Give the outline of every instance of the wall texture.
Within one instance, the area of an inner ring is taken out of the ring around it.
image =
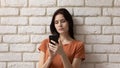
[[[120,68],[120,0],[0,0],[0,68],[37,68],[37,66],[39,58],[39,52],[37,49],[43,39],[47,38],[50,33],[49,26],[51,19],[52,15],[56,9],[60,8],[61,7],[67,8],[72,15],[74,20],[75,30],[75,34],[76,38],[80,40],[85,42],[86,58],[86,60],[82,63],[81,68]]]

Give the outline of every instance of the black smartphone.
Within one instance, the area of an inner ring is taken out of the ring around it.
[[[51,40],[56,41],[54,42],[58,43],[58,38],[60,37],[56,34],[52,34],[54,35],[49,35],[49,40]],[[53,44],[51,41],[49,41],[49,42]]]

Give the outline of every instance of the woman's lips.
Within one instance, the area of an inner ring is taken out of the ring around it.
[[[61,29],[57,29],[59,30],[63,30],[63,28],[59,28]]]

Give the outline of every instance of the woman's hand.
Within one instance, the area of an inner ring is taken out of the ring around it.
[[[54,45],[50,43],[49,42],[48,49],[49,57],[52,58],[56,55],[56,49],[55,45]]]
[[[51,49],[54,53],[57,53],[61,55],[64,54],[63,46],[61,40],[57,40],[59,41],[59,44],[55,42],[52,40],[50,41],[53,43]],[[54,45],[53,46],[53,44],[54,44]]]

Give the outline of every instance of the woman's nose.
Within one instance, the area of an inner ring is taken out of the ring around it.
[[[62,26],[62,24],[59,20],[59,24],[57,25]]]

